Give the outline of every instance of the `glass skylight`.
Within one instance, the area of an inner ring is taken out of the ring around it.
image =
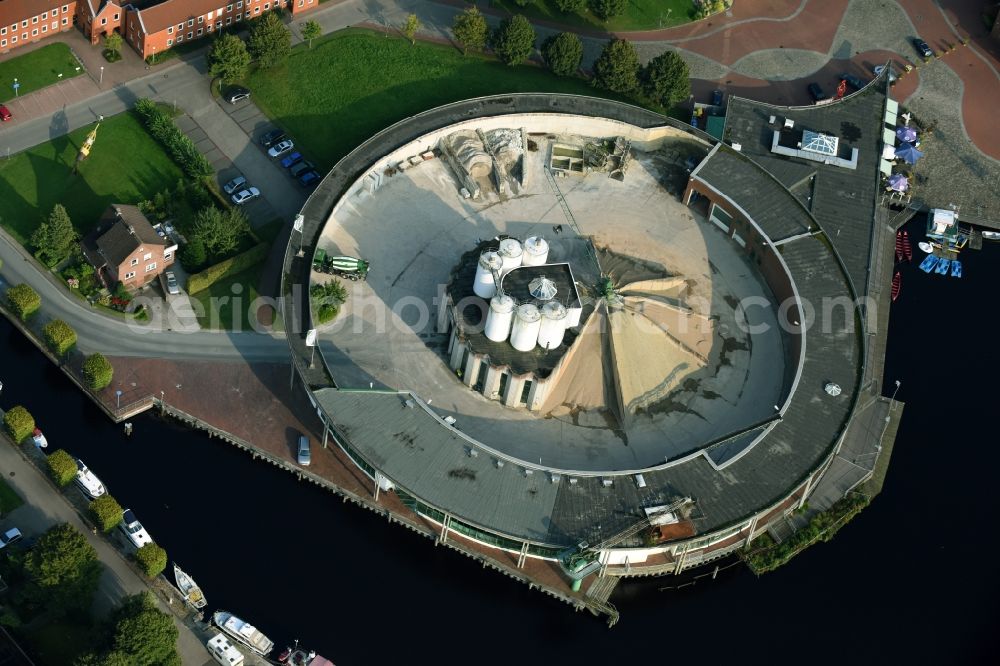
[[[802,150],[809,151],[825,155],[836,156],[839,139],[836,137],[822,134],[806,130],[803,133]]]

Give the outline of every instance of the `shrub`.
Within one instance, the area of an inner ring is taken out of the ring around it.
[[[43,335],[46,343],[50,350],[58,356],[63,356],[77,343],[77,335],[74,329],[65,322],[61,320],[52,320],[43,326]]]
[[[78,470],[77,462],[65,451],[60,449],[48,455],[46,459],[50,475],[57,485],[64,487],[73,481]]]
[[[182,263],[188,271],[193,271],[201,269],[207,263],[207,251],[204,242],[199,238],[191,238],[181,251],[179,258]]]
[[[22,406],[18,405],[13,407],[4,414],[4,424],[8,433],[15,442],[19,444],[32,433],[35,428],[35,422],[33,417],[27,409]]]
[[[105,494],[91,502],[89,506],[89,511],[102,532],[109,532],[121,522],[123,510],[121,506],[112,496]]]
[[[203,271],[190,276],[188,280],[188,293],[193,294],[208,288],[216,282],[226,277],[240,272],[264,260],[269,251],[269,245],[265,243],[260,243],[240,254],[211,266]]]
[[[628,0],[589,0],[589,5],[592,12],[601,19],[606,21],[612,18],[623,14],[628,5]]]
[[[110,362],[101,353],[95,353],[87,357],[82,367],[84,379],[89,389],[94,390],[101,390],[110,384],[113,376],[113,368]]]
[[[149,543],[138,549],[135,558],[143,572],[150,578],[157,576],[165,569],[167,562],[167,555],[165,549],[154,543]]]
[[[612,39],[606,44],[594,65],[595,79],[595,84],[612,91],[626,94],[635,91],[638,86],[638,75],[639,67],[637,51],[632,43],[621,39]]]
[[[529,58],[534,48],[536,36],[535,30],[528,20],[522,15],[515,15],[503,21],[493,35],[493,48],[500,60],[509,65],[515,65]]]
[[[560,11],[564,13],[575,13],[580,12],[585,9],[588,0],[555,0],[555,4]]]
[[[564,32],[546,39],[541,48],[543,58],[552,72],[561,76],[570,76],[577,72],[580,66],[583,55],[583,46],[579,37],[572,33]]]
[[[193,142],[179,130],[170,117],[157,104],[146,98],[140,98],[135,104],[134,109],[140,117],[150,134],[167,149],[173,159],[191,178],[198,179],[212,175],[214,171],[211,165],[205,157],[199,153]]]
[[[313,284],[310,288],[310,296],[317,324],[324,324],[334,319],[339,313],[340,305],[346,301],[348,295],[346,289],[339,280],[335,279],[323,284]]]
[[[41,300],[39,295],[30,285],[24,284],[19,284],[12,287],[7,290],[7,299],[9,305],[20,320],[25,321],[38,310],[41,304]]]

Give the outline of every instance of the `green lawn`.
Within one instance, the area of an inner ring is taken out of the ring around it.
[[[198,300],[201,304],[204,315],[199,317],[199,323],[202,327],[223,330],[253,330],[248,321],[254,313],[250,313],[250,305],[259,295],[257,288],[261,272],[265,264],[262,262],[241,272],[220,280],[208,288],[190,296],[192,300]],[[242,287],[238,295],[234,294],[233,287],[238,284]],[[233,303],[238,299],[238,316],[234,316],[237,310]]]
[[[66,208],[77,230],[82,234],[92,228],[105,208],[111,203],[136,203],[176,184],[183,174],[160,146],[147,133],[139,121],[129,112],[102,121],[90,158],[82,163],[76,176],[72,171],[78,149],[92,127],[82,128],[0,162],[0,224],[23,244],[43,217],[47,216],[56,203],[62,203]]]
[[[670,27],[689,22],[695,19],[694,3],[690,0],[630,0],[624,14],[604,22],[588,10],[579,13],[567,14],[559,11],[555,0],[531,0],[522,8],[513,0],[492,0],[491,5],[497,8],[504,9],[514,14],[520,13],[529,18],[560,24],[570,28],[606,31],[632,31],[653,30]]]
[[[22,96],[60,81],[59,73],[63,79],[68,79],[84,73],[82,66],[73,56],[68,46],[59,41],[14,58],[0,62],[0,103],[15,97],[12,85],[16,77],[19,84],[18,95]]]
[[[5,515],[17,508],[23,504],[23,500],[7,483],[1,476],[0,478],[0,515]]]
[[[321,171],[326,171],[353,148],[380,130],[411,115],[443,104],[473,97],[500,93],[537,91],[612,96],[581,79],[558,77],[543,69],[529,65],[509,67],[479,55],[464,57],[453,47],[419,42],[414,47],[403,38],[387,38],[374,32],[352,29],[332,34],[316,40],[311,51],[306,44],[295,47],[287,63],[272,69],[254,71],[247,79],[257,105],[300,143],[300,147]]]

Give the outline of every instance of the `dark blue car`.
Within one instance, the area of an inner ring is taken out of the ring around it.
[[[303,159],[303,156],[298,152],[294,152],[281,160],[282,167],[287,168],[292,167]]]
[[[305,187],[315,186],[320,179],[319,172],[312,170],[302,174],[297,178],[300,184]]]

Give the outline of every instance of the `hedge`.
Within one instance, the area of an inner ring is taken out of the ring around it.
[[[82,367],[83,375],[88,387],[92,390],[99,390],[104,388],[110,384],[113,376],[113,368],[109,361],[101,353],[95,353],[87,357]]]
[[[41,304],[41,300],[39,295],[29,284],[18,284],[7,289],[7,299],[10,306],[16,315],[23,321],[27,320],[34,312],[38,310]]]
[[[35,422],[32,415],[22,406],[18,405],[13,407],[4,414],[4,422],[7,432],[18,445],[33,432],[35,428]]]
[[[240,254],[213,265],[202,271],[193,275],[189,276],[187,286],[189,294],[194,294],[207,288],[222,279],[240,272],[264,260],[269,252],[270,246],[266,243],[260,243]]]
[[[90,513],[100,528],[103,532],[109,532],[122,521],[123,508],[110,494],[106,494],[93,500],[89,506]]]
[[[138,549],[135,558],[145,574],[149,577],[152,578],[158,575],[166,568],[167,560],[167,555],[164,549],[155,543],[149,543]]]
[[[208,161],[197,149],[195,145],[174,123],[170,116],[155,103],[145,98],[140,98],[135,104],[135,111],[139,115],[150,134],[168,150],[175,162],[192,178],[197,179],[209,176],[214,173],[214,169]]]
[[[46,457],[50,475],[59,487],[64,487],[72,482],[78,470],[77,462],[67,453],[63,450],[59,449]]]
[[[63,356],[77,343],[77,335],[74,329],[65,322],[61,320],[52,320],[43,326],[43,335],[49,349],[58,356]]]

